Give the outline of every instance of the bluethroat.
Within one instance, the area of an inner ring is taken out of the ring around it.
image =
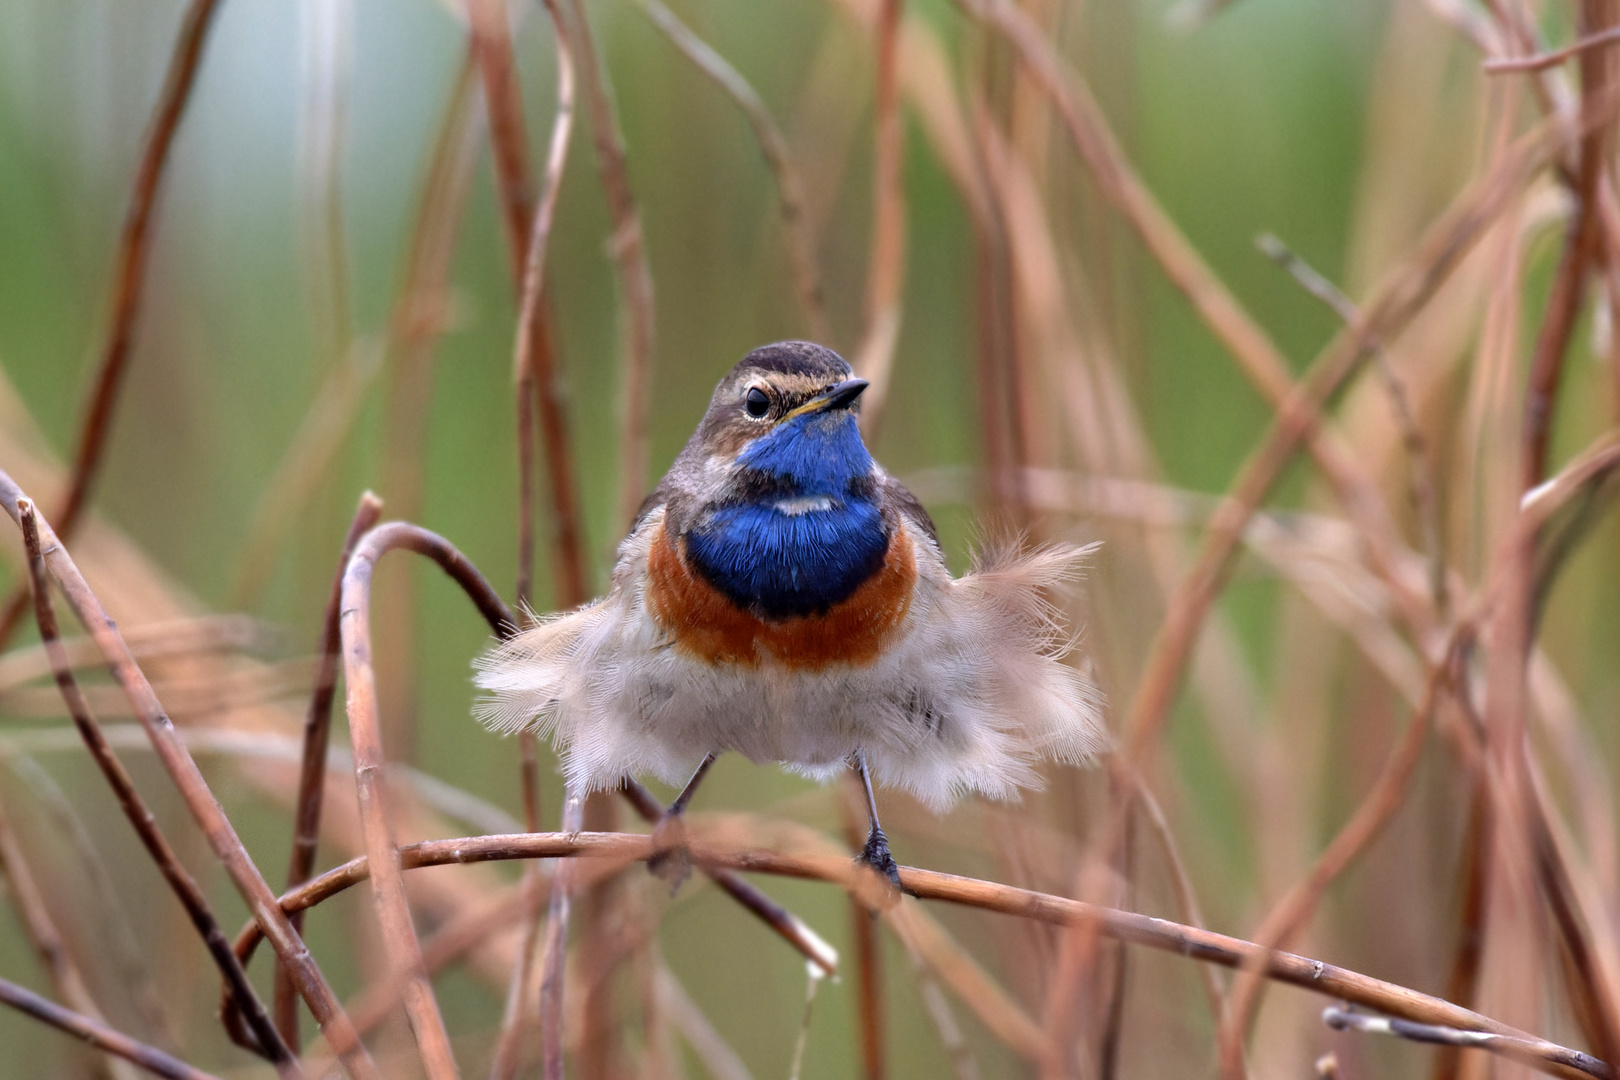
[[[965,577],[951,578],[931,518],[913,495],[872,460],[855,420],[864,382],[837,353],[812,343],[782,342],[752,351],[719,383],[703,420],[620,544],[609,595],[569,613],[550,616],[489,652],[478,664],[482,721],[505,732],[530,727],[556,743],[570,791],[582,795],[646,773],[673,785],[691,777],[670,812],[678,815],[716,754],[730,750],[825,780],[852,766],[865,787],[872,831],[860,858],[898,885],[898,874],[877,816],[871,778],[906,788],[937,811],[968,790],[1003,799],[1037,783],[1041,757],[1079,763],[1102,746],[1099,692],[1078,669],[1062,662],[1069,640],[1044,592],[1076,574],[1087,549],[1066,545],[984,555]]]

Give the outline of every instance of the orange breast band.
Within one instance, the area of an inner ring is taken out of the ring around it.
[[[774,621],[761,619],[742,609],[688,567],[662,524],[651,545],[644,598],[649,611],[677,648],[712,664],[739,664],[755,668],[767,660],[798,670],[819,670],[833,664],[865,665],[877,659],[904,622],[917,576],[913,543],[902,528],[891,539],[882,567],[843,601],[825,613]]]

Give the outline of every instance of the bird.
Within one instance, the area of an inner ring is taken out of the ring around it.
[[[1092,548],[1068,544],[990,546],[959,579],[949,572],[935,525],[917,497],[873,460],[857,426],[861,394],[868,386],[834,350],[813,343],[787,340],[752,350],[720,381],[698,428],[638,512],[618,550],[608,595],[568,612],[540,618],[475,661],[479,719],[495,731],[532,730],[554,742],[570,794],[584,795],[645,774],[683,788],[664,818],[676,822],[718,753],[733,752],[826,781],[853,767],[863,786],[871,826],[859,859],[899,887],[898,869],[878,817],[873,781],[906,789],[937,812],[971,791],[1003,801],[1039,784],[1042,759],[1083,764],[1105,747],[1102,700],[1094,681],[1066,659],[1074,644],[1048,594],[1078,574]]]

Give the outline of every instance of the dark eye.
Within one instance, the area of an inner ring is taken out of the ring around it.
[[[764,391],[757,387],[751,387],[745,397],[745,410],[750,417],[756,418],[763,418],[768,412],[770,408],[770,398]]]

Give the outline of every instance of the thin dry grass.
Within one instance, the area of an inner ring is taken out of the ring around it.
[[[668,844],[614,827],[610,802],[565,798],[561,832],[541,832],[540,749],[525,739],[509,776],[529,832],[463,836],[451,813],[502,820],[482,799],[399,768],[416,757],[417,653],[445,630],[416,622],[413,578],[370,571],[396,545],[433,557],[463,587],[494,635],[509,634],[543,581],[563,608],[588,600],[586,462],[610,446],[619,473],[606,532],[615,535],[643,497],[654,442],[655,266],[646,223],[659,215],[659,172],[623,136],[636,99],[610,89],[618,41],[575,0],[547,0],[548,26],[514,35],[505,3],[469,0],[443,122],[431,145],[386,328],[377,341],[350,330],[345,231],[335,192],[343,106],[327,99],[324,273],[336,280],[330,372],[259,500],[237,568],[239,597],[263,591],[301,507],[328,483],[384,372],[382,492],[407,519],[427,506],[436,349],[449,320],[460,231],[486,135],[514,314],[509,357],[517,489],[502,496],[518,558],[510,606],[445,539],[362,504],[345,543],[313,669],[265,658],[253,628],[210,622],[131,542],[84,514],[136,338],[160,186],[217,4],[190,4],[131,187],[98,375],[70,468],[57,468],[8,385],[0,391],[0,499],[27,537],[41,645],[0,656],[0,703],[14,716],[66,712],[164,878],[225,979],[224,1031],[286,1075],[422,1073],[444,1079],[487,1062],[492,1076],[679,1076],[687,1050],[714,1076],[749,1076],[732,1018],[700,1007],[659,945],[667,913],[712,882],[820,975],[845,971],[858,1014],[842,1072],[915,1074],[913,1022],[964,1079],[1009,1061],[1043,1076],[1413,1074],[1428,1060],[1371,1045],[1377,1033],[1440,1046],[1433,1075],[1615,1076],[1620,1052],[1620,863],[1615,859],[1608,658],[1561,579],[1601,596],[1617,581],[1611,559],[1585,558],[1620,476],[1620,208],[1614,166],[1620,4],[1582,0],[1570,44],[1543,42],[1538,10],[1517,0],[1472,7],[1441,0],[1392,15],[1379,64],[1402,108],[1372,107],[1347,286],[1270,238],[1265,249],[1342,323],[1297,377],[1274,332],[1155,193],[1098,50],[1128,51],[1088,5],[961,0],[953,27],[893,0],[831,4],[795,111],[750,58],[724,56],[707,28],[649,0],[640,11],[747,118],[786,259],[778,290],[818,338],[843,318],[860,327],[851,359],[870,380],[868,432],[902,430],[901,393],[945,368],[898,361],[935,313],[917,307],[915,155],[937,167],[962,210],[977,467],[915,477],[925,501],[977,505],[1038,536],[1086,533],[1107,539],[1107,575],[1091,586],[1083,655],[1113,699],[1118,749],[1091,775],[1053,771],[1049,789],[1015,809],[970,808],[944,825],[902,803],[885,816],[910,842],[972,875],[903,868],[904,899],[857,870],[827,830],[845,801],[826,793],[749,818],[695,814],[687,842],[699,877],[674,899],[629,870]],[[124,1061],[162,1076],[206,1076],[183,1060],[203,1044],[115,1031],[147,984],[171,979],[179,1003],[200,976],[125,963],[51,904],[75,879],[29,845],[29,815],[77,811],[46,779],[7,793],[0,862],[19,921],[60,1006],[0,979],[0,1001]],[[1167,284],[1270,418],[1220,495],[1170,485],[1141,376],[1148,276]],[[622,329],[616,426],[601,437],[574,411],[552,285],[577,272],[553,238],[582,218],[564,196],[577,78],[598,165]],[[294,837],[286,895],[275,897],[193,748],[209,744]],[[355,928],[324,962],[365,973],[345,1006],[302,939],[303,915],[369,878],[373,905],[349,905]],[[812,880],[849,897],[848,958],[744,872]],[[94,714],[120,695],[141,726],[165,789],[141,793]],[[186,858],[208,851],[252,915],[230,944]],[[532,61],[556,79],[546,158],[536,192],[522,70]],[[798,1038],[794,1062],[812,1069],[825,1032],[795,999],[740,1002]],[[451,969],[487,984],[505,1006],[468,1027],[440,1002]],[[87,816],[69,831],[77,862],[107,871],[116,822]],[[1261,576],[1283,597],[1262,631],[1239,630],[1240,591]],[[243,971],[262,939],[278,965],[274,1023]],[[340,627],[351,761],[329,748]],[[871,197],[862,229],[839,227],[840,191],[860,168]],[[90,635],[59,640],[47,571]],[[48,742],[9,735],[0,755],[18,776]],[[22,490],[68,491],[53,534]],[[1266,994],[1278,982],[1356,1006],[1318,1012],[1307,996]],[[620,794],[651,824],[659,802],[632,780]],[[1236,17],[1221,2],[1193,2],[1189,22]],[[323,1039],[301,1045],[298,1000],[314,1014]],[[50,674],[66,710],[29,684]],[[480,864],[526,860],[519,880]],[[884,966],[891,933],[910,966]]]

